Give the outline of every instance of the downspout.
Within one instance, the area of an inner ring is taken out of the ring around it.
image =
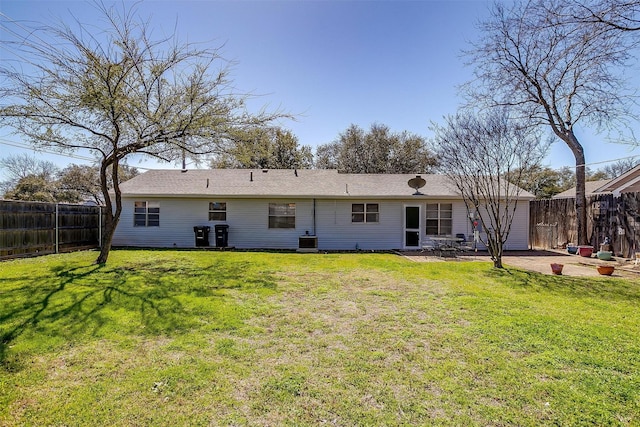
[[[316,200],[314,197],[313,202],[313,235],[316,236]]]

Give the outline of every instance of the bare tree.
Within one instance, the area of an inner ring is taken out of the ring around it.
[[[443,126],[432,124],[434,150],[440,161],[439,170],[451,180],[467,205],[470,213],[477,216],[486,232],[486,238],[481,242],[487,247],[496,268],[502,268],[502,259],[503,249],[508,238],[518,203],[523,193],[521,186],[524,182],[524,172],[537,165],[544,156],[548,145],[541,142],[541,133],[531,126],[523,126],[521,122],[512,119],[503,111],[494,110],[482,116],[467,112],[461,112],[454,116],[447,117]]]
[[[636,0],[593,0],[589,1],[579,0],[572,0],[573,6],[571,13],[562,17],[562,21],[572,21],[587,24],[604,25],[614,30],[629,32],[640,31],[640,1]],[[558,13],[554,9],[551,13]]]
[[[621,32],[610,31],[604,26],[592,26],[562,18],[573,13],[574,2],[565,0],[532,0],[515,3],[510,9],[498,3],[492,9],[490,18],[480,25],[482,36],[468,55],[475,67],[476,81],[466,85],[474,105],[509,106],[523,118],[548,127],[569,147],[574,156],[576,168],[576,194],[577,234],[579,244],[587,244],[585,185],[585,149],[574,132],[579,125],[590,125],[599,130],[624,127],[631,114],[629,110],[629,98],[625,96],[626,82],[621,74],[616,74],[628,61],[628,40],[621,36]]]
[[[606,176],[606,178],[612,179],[617,177],[623,174],[636,166],[640,163],[640,159],[634,158],[629,158],[627,159],[622,159],[615,162],[607,165],[601,168],[602,173]]]
[[[228,63],[222,59],[218,51],[190,43],[183,43],[175,36],[157,40],[152,39],[149,23],[137,18],[135,5],[130,8],[123,2],[121,11],[96,1],[96,8],[106,21],[105,28],[98,29],[90,25],[79,23],[26,27],[3,16],[1,26],[8,40],[3,40],[3,47],[11,52],[13,57],[0,63],[0,77],[3,82],[0,91],[0,120],[37,146],[54,147],[64,150],[88,149],[98,158],[101,191],[107,209],[103,245],[96,263],[106,263],[113,235],[122,211],[119,167],[128,156],[137,153],[169,162],[178,161],[184,155],[196,157],[213,151],[221,142],[240,129],[262,125],[284,115],[262,111],[254,116],[245,109],[246,94],[238,93],[230,83]],[[113,186],[113,194],[109,190],[109,176]]]

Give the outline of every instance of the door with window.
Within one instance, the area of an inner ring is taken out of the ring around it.
[[[416,206],[404,206],[404,245],[405,249],[415,249],[420,248],[421,224],[421,220],[420,206],[414,205]]]

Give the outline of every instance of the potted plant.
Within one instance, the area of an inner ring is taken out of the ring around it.
[[[551,263],[550,266],[551,264],[552,273],[556,275],[560,275],[562,274],[563,266],[564,266],[563,264],[555,263]]]
[[[596,255],[598,259],[606,261],[611,260],[612,256],[612,252],[608,251],[598,251],[596,254]]]
[[[576,245],[572,243],[568,243],[566,247],[568,253],[573,255],[577,254],[577,251],[578,249]]]
[[[585,257],[591,257],[593,253],[593,246],[583,245],[577,247],[577,251],[578,255]]]
[[[614,271],[614,266],[608,265],[601,265],[597,267],[598,273],[602,275],[606,275],[611,276]]]

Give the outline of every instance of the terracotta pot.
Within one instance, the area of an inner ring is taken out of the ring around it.
[[[561,275],[562,273],[563,268],[563,264],[553,263],[549,264],[551,265],[552,273],[556,275]]]
[[[587,257],[591,257],[591,256],[593,253],[593,246],[588,246],[584,245],[586,246],[578,246],[578,248],[577,252],[580,256]]]
[[[610,276],[614,271],[615,267],[613,266],[605,265],[601,265],[597,267],[598,272],[602,275],[606,275]]]

